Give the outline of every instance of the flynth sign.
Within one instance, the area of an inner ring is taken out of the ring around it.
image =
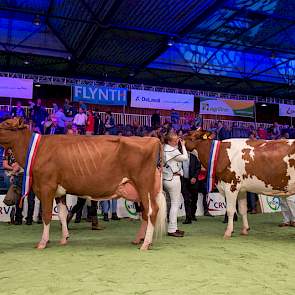
[[[74,85],[72,88],[72,100],[78,102],[80,101],[93,104],[110,105],[127,105],[127,89],[123,88],[115,88],[99,87],[83,85]]]

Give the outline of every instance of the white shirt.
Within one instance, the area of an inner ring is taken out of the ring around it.
[[[163,175],[163,179],[166,180],[172,180],[174,175],[174,173],[178,173],[183,176],[182,162],[188,159],[188,154],[186,149],[184,145],[182,145],[182,149],[183,153],[180,152],[177,147],[173,147],[165,143],[164,148],[164,156]]]
[[[79,113],[75,115],[73,122],[76,125],[81,126],[85,126],[87,122],[87,115],[84,113],[81,114]]]

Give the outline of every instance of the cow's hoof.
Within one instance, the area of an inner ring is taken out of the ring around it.
[[[137,245],[141,244],[144,240],[143,238],[141,239],[136,239],[131,242],[133,245]]]
[[[142,251],[146,251],[150,249],[151,249],[152,244],[151,243],[145,244],[145,243],[141,246],[140,250]]]
[[[247,236],[249,233],[249,228],[243,228],[240,233],[242,235]]]
[[[36,247],[38,250],[42,250],[46,248],[48,243],[47,241],[41,240],[36,246]]]
[[[226,231],[223,237],[225,240],[229,240],[231,237],[231,233],[228,233]]]
[[[67,238],[62,238],[59,243],[59,244],[63,246],[68,244],[68,241],[69,237],[65,237]]]

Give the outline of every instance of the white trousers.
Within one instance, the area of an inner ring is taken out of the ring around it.
[[[292,196],[285,198],[281,197],[281,210],[283,217],[283,221],[284,223],[295,222],[295,205],[294,196]]]
[[[171,205],[169,213],[168,233],[173,233],[178,229],[177,227],[177,223],[178,211],[180,206],[181,200],[181,185],[180,176],[173,176],[173,178],[171,181],[163,180],[164,190],[168,192],[170,196]]]

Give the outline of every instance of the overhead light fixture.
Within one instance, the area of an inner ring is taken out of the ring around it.
[[[40,83],[37,83],[33,85],[36,87],[41,87]]]
[[[268,105],[264,103],[260,105],[263,107],[266,107]]]
[[[36,16],[33,21],[33,24],[36,26],[40,26],[41,24],[41,20],[39,16],[40,15],[36,15]]]
[[[133,71],[129,73],[130,78],[131,77],[134,77],[135,75],[135,73]]]
[[[215,82],[219,85],[222,83],[219,81]]]
[[[30,62],[27,60],[25,60],[24,63],[26,65],[28,65]]]
[[[167,45],[170,47],[174,45],[174,42],[172,38],[171,37],[168,41]]]

